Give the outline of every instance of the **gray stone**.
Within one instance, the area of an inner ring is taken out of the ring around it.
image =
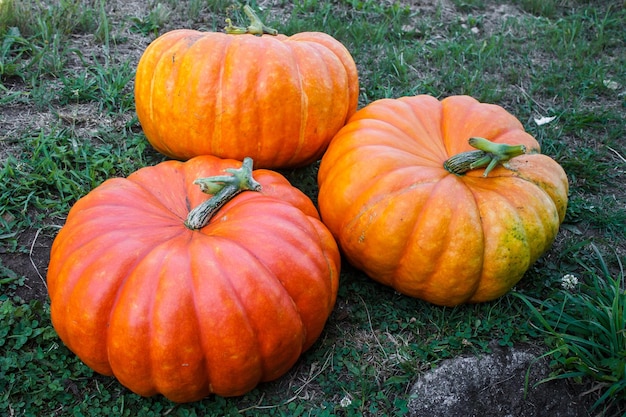
[[[465,356],[444,361],[436,368],[422,375],[413,386],[409,403],[410,417],[544,417],[588,417],[590,404],[588,399],[572,393],[567,380],[555,380],[539,384],[536,388],[534,385],[549,375],[550,370],[546,359],[536,359],[541,355],[532,348],[502,348],[496,344],[490,344],[492,353],[479,356]],[[526,386],[526,376],[529,369],[528,383]]]

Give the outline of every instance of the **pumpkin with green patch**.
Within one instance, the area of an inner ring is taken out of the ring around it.
[[[519,281],[527,270],[553,243],[565,214],[568,195],[568,184],[565,172],[557,162],[540,152],[539,144],[513,115],[496,105],[481,103],[469,96],[451,96],[440,101],[429,95],[375,101],[358,111],[332,141],[319,169],[319,206],[322,218],[337,240],[348,261],[374,279],[405,294],[446,306],[491,300],[503,295]]]

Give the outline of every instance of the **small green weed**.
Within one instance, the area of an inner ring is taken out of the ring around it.
[[[22,74],[23,67],[26,65],[24,57],[32,52],[32,49],[29,41],[22,37],[18,27],[12,27],[8,29],[0,46],[0,78],[9,78],[19,76]]]
[[[171,14],[171,10],[168,7],[161,3],[157,3],[148,13],[144,18],[134,17],[131,20],[133,24],[131,28],[132,30],[145,35],[152,34],[157,35],[159,30],[168,20]]]

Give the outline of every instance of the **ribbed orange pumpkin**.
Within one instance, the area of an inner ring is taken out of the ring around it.
[[[440,101],[428,95],[376,101],[358,111],[332,141],[319,169],[319,205],[322,219],[337,239],[349,262],[366,272],[370,277],[403,293],[442,305],[452,306],[467,302],[480,302],[494,299],[504,294],[518,282],[531,264],[551,246],[565,214],[568,192],[567,176],[558,163],[539,152],[539,145],[516,118],[498,106],[479,102],[469,96],[453,96]],[[499,166],[485,177],[481,168],[462,175],[453,174],[444,168],[444,163],[452,156],[472,150],[467,140],[472,137],[482,137],[494,142],[525,146],[527,153],[509,160],[505,167]]]
[[[333,136],[356,110],[358,97],[358,80],[356,66],[349,52],[339,41],[324,33],[304,32],[292,36],[276,35],[228,34],[219,32],[202,32],[191,30],[174,30],[159,37],[146,49],[138,65],[135,84],[135,97],[137,114],[147,139],[160,152],[170,157],[183,160],[194,156],[208,154],[240,160],[251,156],[258,168],[281,168],[303,166],[319,159]]]
[[[128,177],[108,180],[77,202],[70,211],[65,225],[54,240],[47,277],[53,325],[64,343],[90,367],[99,373],[116,376],[121,383],[136,393],[147,396],[159,393],[176,402],[195,401],[211,393],[227,396],[242,395],[262,381],[273,380],[286,372],[320,335],[336,299],[340,261],[338,249],[333,237],[321,222],[311,201],[279,174],[264,170],[254,170],[255,179],[261,184],[261,192],[245,191],[238,194],[219,209],[204,227],[193,231],[184,224],[191,208],[210,198],[193,183],[196,178],[224,174],[224,170],[240,167],[240,162],[201,155],[186,162],[170,161],[139,170]]]

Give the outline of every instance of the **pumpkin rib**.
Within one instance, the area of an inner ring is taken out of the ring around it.
[[[433,116],[430,114],[427,115],[417,112],[413,106],[421,102],[423,98],[430,96],[417,96],[421,98],[417,100],[401,99],[397,100],[391,99],[384,99],[373,108],[371,113],[367,117],[373,122],[378,122],[385,123],[389,128],[384,131],[389,135],[394,135],[387,137],[395,139],[398,137],[392,132],[387,132],[390,127],[403,133],[403,138],[407,138],[407,143],[413,151],[415,156],[421,158],[426,158],[439,165],[448,157],[448,154],[443,146],[439,146],[439,142],[431,139],[433,134],[437,134],[437,130],[434,125],[427,123],[428,119]],[[420,154],[425,151],[428,153],[428,157]]]
[[[388,209],[398,197],[413,192],[416,188],[433,186],[436,181],[424,182],[415,182],[414,180],[390,190],[386,184],[390,182],[396,186],[393,175],[399,176],[402,171],[412,169],[409,166],[402,170],[400,169],[389,172],[372,183],[372,187],[365,193],[361,194],[357,200],[347,208],[347,218],[351,221],[341,225],[341,229],[350,230],[357,227],[362,231],[358,238],[354,236],[349,240],[340,241],[345,246],[353,247],[357,245],[361,246],[367,241],[372,239],[369,229],[372,227],[379,229],[389,230],[393,226],[384,224],[385,219],[391,219],[394,217],[384,216]],[[395,230],[391,233],[380,230],[388,235],[394,235],[396,240],[400,238],[394,234]],[[376,190],[386,190],[385,193],[380,193]],[[384,258],[390,259],[388,252]],[[395,245],[389,245],[387,251]],[[380,275],[381,279],[385,280],[384,276]],[[371,199],[372,195],[378,198]],[[354,213],[355,208],[360,210]],[[367,248],[371,245],[365,244]],[[356,262],[353,258],[351,262]]]
[[[305,247],[326,247],[328,243],[323,244],[318,233],[321,222],[315,217],[310,217],[305,220],[304,226],[300,221],[296,224],[295,220],[288,222],[274,222],[269,233],[274,234],[292,236],[290,240],[284,242],[283,251],[288,253],[292,247],[295,253],[301,253]],[[258,225],[270,224],[269,217],[266,222],[259,214],[254,207],[260,203],[260,199],[267,200],[269,199],[261,194],[250,194],[248,199],[238,199],[236,206],[224,207],[223,216],[227,217],[233,215],[241,222],[246,222],[247,216],[242,215],[241,210],[250,210],[250,217],[255,216]],[[254,243],[256,254],[252,250],[252,241],[245,239],[237,243],[263,264],[267,266],[267,261],[275,257],[270,253],[266,253],[264,258],[259,257],[259,246],[264,247],[269,245]],[[326,252],[319,253],[324,259],[323,267],[318,261],[303,269],[312,271],[313,267],[321,272],[327,270],[332,272],[335,268],[330,267],[330,260]],[[270,211],[275,215],[280,209],[281,218],[290,219],[285,211],[295,214],[293,206],[279,201],[273,201],[276,208]],[[271,240],[268,233],[262,230],[266,227],[262,226],[257,230],[248,228],[236,234],[242,236],[246,233],[255,236],[268,236],[263,239]],[[205,233],[222,236],[216,228],[227,227],[218,216],[212,224],[215,228],[207,228],[203,230]],[[320,304],[322,300],[317,299],[314,310],[321,309],[330,313],[335,300],[329,299],[322,309]],[[326,291],[332,291],[334,287],[333,282],[324,281],[312,282],[307,287],[312,288],[321,283]],[[295,299],[293,293],[297,288],[287,292],[296,303],[296,309],[301,316],[305,313],[310,316],[312,311],[305,312],[297,307],[301,302]],[[239,229],[230,222],[227,229],[231,234]],[[281,279],[277,276],[278,280],[286,290],[290,283]],[[304,276],[300,279],[316,278],[316,276]],[[315,231],[316,241],[312,237],[311,231]],[[307,340],[313,337],[307,334]],[[310,257],[305,257],[313,262]],[[334,260],[336,265],[338,260]]]
[[[315,136],[330,137],[343,126],[350,110],[349,103],[349,81],[347,75],[340,70],[345,71],[344,63],[334,53],[328,54],[328,47],[316,42],[284,42],[289,49],[298,72],[301,89],[301,98],[305,115],[301,119],[300,140],[287,164],[292,164],[296,159],[301,159],[303,151],[313,156],[306,159],[308,164],[320,156],[329,144],[323,141],[304,141],[307,135]],[[321,86],[325,86],[330,94],[326,96],[314,94]],[[334,109],[334,103],[346,103],[343,109]],[[313,67],[315,72],[315,80],[308,79],[313,72]],[[302,74],[308,74],[306,80]],[[317,101],[310,101],[316,97]],[[329,81],[332,85],[326,85]]]
[[[558,213],[558,208],[548,192],[543,188],[536,185],[532,193],[525,193],[524,197],[524,201],[516,201],[525,191],[529,181],[524,178],[516,176],[512,176],[508,182],[507,192],[501,192],[500,196],[508,199],[515,208],[517,214],[521,217],[520,213],[529,212],[528,216],[534,218],[531,220],[521,219],[522,224],[527,225],[525,230],[528,235],[528,226],[533,226],[538,229],[533,234],[538,238],[529,239],[537,244],[533,246],[529,246],[532,252],[530,257],[531,263],[535,261],[547,250],[557,234],[560,221]],[[511,184],[521,185],[518,188],[518,194],[508,191],[512,186]],[[540,196],[542,201],[537,203],[537,206],[531,203],[540,199]],[[541,208],[546,208],[542,213],[537,210]],[[549,218],[550,222],[545,221]]]
[[[393,151],[403,151],[410,155],[417,161],[422,162],[426,162],[435,166],[441,166],[446,158],[437,156],[434,151],[424,155],[419,154],[424,149],[418,146],[414,137],[386,122],[376,119],[365,119],[350,127],[359,130],[363,136],[362,142],[354,143],[353,147],[359,150],[366,150],[366,148],[371,146],[389,148],[393,143]],[[346,131],[342,131],[335,137],[334,141],[342,141],[342,137],[348,137],[350,130],[346,129]],[[381,153],[381,156],[387,156],[387,153]]]
[[[51,313],[54,320],[59,314],[80,318],[68,323],[63,322],[57,326],[56,330],[63,341],[71,346],[75,346],[80,341],[81,351],[73,349],[74,353],[79,354],[88,365],[99,372],[108,375],[112,374],[107,358],[99,357],[94,357],[94,349],[99,347],[98,341],[106,340],[106,332],[100,336],[93,334],[93,330],[98,328],[98,323],[92,323],[92,326],[84,325],[83,320],[89,324],[91,318],[99,318],[100,322],[104,316],[90,310],[91,315],[87,316],[83,305],[73,301],[80,297],[81,293],[93,293],[100,297],[100,301],[111,299],[105,303],[113,306],[114,295],[108,297],[104,294],[112,294],[115,290],[99,291],[92,291],[90,287],[86,287],[80,279],[82,272],[89,268],[91,259],[99,257],[98,251],[93,249],[100,246],[96,239],[81,246],[81,251],[74,252],[67,260],[58,273],[66,279],[56,286],[65,289],[64,293],[51,293],[51,298],[62,297],[63,302],[52,306]],[[98,307],[98,311],[107,312],[106,305]],[[64,274],[68,268],[75,272],[70,276]],[[91,306],[95,305],[97,298],[93,298]],[[122,281],[124,277],[118,277],[115,281]],[[74,330],[80,330],[80,334],[75,334]],[[77,269],[82,264],[83,268]],[[86,337],[88,332],[91,337]],[[124,268],[120,265],[119,269]]]
[[[326,180],[329,187],[335,187],[341,183],[348,195],[345,204],[349,206],[360,204],[353,199],[351,190],[359,193],[359,188],[348,177],[344,177],[344,171],[338,167],[347,167],[354,172],[359,172],[359,181],[371,184],[366,192],[373,193],[379,186],[378,181],[388,181],[387,176],[397,174],[403,169],[409,175],[416,175],[414,163],[417,158],[409,151],[392,149],[391,153],[373,152],[378,157],[374,159],[366,157],[374,151],[383,151],[384,147],[373,144],[362,144],[364,145],[350,147],[333,161],[334,175]],[[420,169],[420,178],[429,172],[440,172],[447,175],[447,172],[438,168],[427,166],[428,170]],[[367,201],[365,194],[359,197],[360,201]],[[325,173],[326,165],[319,168]],[[436,182],[436,178],[427,182]],[[397,188],[396,184],[391,184],[393,188]],[[376,172],[376,176],[368,175]],[[410,183],[415,183],[413,178]],[[327,215],[332,213],[325,211]],[[374,168],[374,165],[381,168]]]
[[[405,257],[411,248],[410,243],[412,239],[405,239],[398,257],[398,262],[395,269],[391,274],[392,278],[390,285],[395,288],[398,284],[398,274],[403,266],[401,262]],[[432,200],[429,193],[428,197],[415,213],[414,212],[415,217],[406,222],[413,225],[407,236],[412,237],[418,230],[421,224],[422,216],[425,210],[425,206],[428,204],[428,200]],[[435,189],[439,185],[440,181],[431,183]],[[438,263],[438,258],[431,259],[435,265]]]
[[[517,177],[535,185],[539,189],[546,193],[555,206],[559,217],[559,224],[562,223],[565,217],[567,205],[568,186],[566,173],[560,165],[546,155],[535,153],[523,157],[519,157],[509,162],[509,171]],[[545,169],[548,164],[550,169]],[[531,167],[526,169],[527,164]]]
[[[301,58],[298,53],[299,51],[298,47],[304,47],[304,45],[291,45],[286,41],[284,42],[289,49],[295,66],[299,88],[301,92],[300,97],[301,106],[300,109],[300,123],[297,146],[293,151],[291,157],[288,159],[287,164],[291,164],[300,157],[300,153],[305,142],[307,126],[309,122],[309,115],[307,110],[309,110],[308,96],[305,92],[305,84],[303,78],[303,67],[301,63]],[[313,51],[317,53],[317,49]]]
[[[328,34],[321,32],[304,32],[295,34],[287,38],[284,42],[289,42],[296,41],[300,42],[305,41],[318,44],[333,52],[340,62],[344,70],[347,77],[347,100],[348,106],[345,117],[343,121],[342,126],[346,124],[350,118],[356,111],[358,106],[359,88],[357,68],[351,55],[346,47]]]
[[[486,188],[482,192],[489,195],[482,198],[476,198],[476,203],[479,210],[483,229],[492,230],[491,225],[486,223],[487,215],[494,212],[499,214],[495,219],[496,224],[504,224],[509,227],[500,234],[487,233],[485,241],[483,257],[484,261],[482,274],[478,280],[478,286],[475,293],[468,299],[477,302],[493,299],[502,295],[516,283],[523,275],[530,265],[531,261],[531,248],[526,229],[515,205],[512,201],[493,190]],[[513,258],[509,257],[503,262],[494,256],[502,253],[501,248],[506,248],[508,253],[513,252],[517,255]],[[507,207],[510,214],[514,217],[507,221],[499,217],[501,207]],[[511,250],[511,242],[518,242],[515,251]],[[474,186],[471,190],[475,196],[480,195]],[[499,201],[498,210],[494,209],[494,201]],[[491,270],[492,262],[503,266],[494,265]]]
[[[151,138],[153,146],[159,151],[170,157],[174,154],[169,144],[163,140],[165,126],[161,124],[147,121],[154,121],[166,117],[165,108],[159,103],[167,97],[176,97],[176,94],[171,94],[172,85],[157,84],[156,81],[162,73],[169,72],[171,78],[179,78],[181,62],[176,59],[179,51],[183,51],[190,45],[196,44],[199,40],[197,34],[186,32],[182,30],[178,30],[158,39],[149,46],[144,56],[150,57],[154,53],[159,53],[159,57],[150,69],[148,79],[150,87],[148,93],[140,92],[135,94],[136,99],[140,98],[137,104],[138,117],[144,120],[142,127],[146,136]],[[147,115],[143,119],[143,97],[147,97]],[[138,67],[138,71],[150,64],[143,64]],[[178,118],[177,114],[171,114],[170,118]],[[170,38],[174,39],[172,43],[165,43]],[[140,77],[142,73],[138,72],[135,78]],[[143,83],[136,82],[137,86],[141,87]],[[189,103],[183,102],[183,106],[187,107]],[[187,140],[184,136],[178,140]]]
[[[155,333],[154,304],[153,300],[156,295],[159,281],[163,281],[164,268],[168,252],[175,247],[169,242],[160,242],[125,275],[124,283],[119,287],[109,315],[106,349],[108,360],[114,375],[124,385],[128,385],[129,381],[133,381],[133,391],[146,396],[154,395],[157,391],[151,359],[156,355],[152,338]],[[158,279],[154,279],[153,271],[158,271]],[[157,265],[151,265],[156,259]]]
[[[399,187],[389,190],[386,183],[390,181],[389,178],[393,175],[399,175],[401,171],[410,170],[413,168],[408,166],[395,169],[392,171],[371,180],[371,189],[366,193],[361,194],[353,206],[363,207],[363,210],[358,212],[352,219],[355,220],[363,216],[367,212],[376,208],[376,206],[405,193],[412,188],[421,185],[432,185],[438,182],[434,180],[430,181],[418,182],[411,181],[408,183]],[[387,193],[381,195],[376,192],[378,188],[388,189]],[[372,201],[370,197],[373,193],[377,198]]]
[[[359,131],[359,141],[354,145],[362,146],[372,142],[377,145],[388,146],[393,145],[394,150],[401,149],[405,150],[418,158],[428,160],[440,165],[447,157],[442,148],[432,152],[423,144],[434,145],[430,140],[425,143],[417,140],[420,136],[409,130],[410,123],[418,123],[424,131],[428,130],[415,115],[414,110],[409,103],[402,102],[396,103],[391,99],[383,99],[372,104],[370,108],[361,109],[335,137],[332,142],[338,141],[349,140],[353,131]],[[419,153],[424,151],[428,152],[428,157]],[[385,105],[391,105],[391,108],[385,108]]]
[[[442,244],[437,251],[430,250],[427,254],[430,272],[424,271],[419,274],[423,277],[417,280],[421,287],[413,288],[408,293],[402,281],[407,281],[407,277],[402,273],[407,267],[403,260],[409,258],[409,252],[415,243],[424,240],[415,238],[419,235],[425,235],[425,227],[433,214],[441,216],[444,214],[438,206],[442,196],[456,200],[456,193],[446,192],[450,187],[449,182],[453,182],[457,186],[463,187],[467,193],[472,193],[463,183],[450,175],[446,175],[434,184],[427,198],[420,207],[420,212],[414,223],[410,237],[405,243],[405,249],[393,274],[396,279],[392,286],[413,296],[419,296],[431,292],[433,287],[436,287],[443,268],[443,264],[449,262],[450,258],[461,258],[462,254],[456,255],[460,248],[452,249],[451,244],[459,240],[458,229],[453,228],[458,225],[459,217],[463,210],[450,210],[452,217],[446,218],[445,235]],[[465,302],[467,298],[466,294],[458,297],[457,293],[464,294],[474,291],[478,285],[472,280],[464,279],[460,283],[458,279],[454,285],[450,285],[445,300],[438,300],[438,303],[449,305]],[[477,239],[473,236],[467,240],[477,241],[484,239],[484,232],[482,228],[476,228],[475,232],[479,233],[481,239]],[[457,208],[454,202],[445,205],[450,208]],[[478,271],[482,266],[482,257],[477,264]],[[445,278],[450,281],[454,276],[449,275]],[[440,226],[442,221],[438,220],[436,226]],[[467,269],[464,265],[464,272],[467,273]],[[430,240],[436,236],[427,238]]]
[[[302,343],[297,343],[300,347],[295,351],[289,348],[290,358],[284,356],[285,352],[281,355],[273,351],[278,348],[275,343],[270,346],[272,352],[264,352],[267,343],[266,336],[272,333],[262,330],[268,328],[259,322],[259,318],[264,318],[258,314],[254,314],[242,301],[244,298],[249,300],[249,297],[242,297],[241,292],[242,288],[233,286],[233,280],[228,280],[231,288],[251,326],[259,351],[261,351],[259,364],[261,371],[260,381],[271,380],[276,378],[276,373],[281,374],[291,367],[302,352]],[[291,310],[288,315],[292,326],[297,326],[299,331],[304,327],[302,319],[291,296],[275,273],[260,259],[251,251],[237,242],[229,241],[238,248],[240,252],[236,259],[244,259],[243,253],[247,259],[253,259],[257,266],[255,270],[256,277],[251,280],[257,282],[263,282],[263,293],[269,293],[270,287],[274,289],[275,296],[288,302],[282,305],[281,313],[285,313],[288,305]],[[276,360],[278,357],[281,363],[287,358],[287,365],[278,366],[274,363],[268,363],[269,360]],[[283,321],[276,322],[274,317],[273,323],[281,328],[281,324],[287,324]],[[298,331],[293,331],[292,335],[297,335]],[[259,381],[255,381],[255,386]],[[262,273],[263,277],[259,277]]]
[[[108,303],[111,309],[114,308],[120,289],[124,287],[129,274],[138,266],[137,260],[150,254],[158,244],[153,246],[139,245],[133,242],[128,244],[130,237],[127,232],[123,233],[113,230],[107,230],[91,239],[84,239],[92,235],[84,228],[68,230],[77,232],[71,234],[64,233],[64,242],[74,240],[73,235],[77,235],[78,240],[77,249],[73,250],[55,245],[52,252],[52,258],[59,251],[70,251],[71,255],[63,264],[59,272],[59,276],[65,276],[63,271],[69,267],[75,279],[70,281],[66,279],[60,283],[54,282],[54,287],[71,288],[71,292],[64,295],[51,293],[51,297],[62,296],[66,303],[55,304],[68,308],[73,305],[72,300],[81,300],[85,298],[76,292],[88,290],[93,294],[86,298],[94,300],[96,295],[101,295],[101,291],[90,290],[90,286],[83,290],[80,285],[83,281],[79,281],[83,273],[76,266],[84,263],[86,269],[94,266],[93,259],[101,256],[100,252],[94,248],[102,247],[104,242],[112,265],[128,272],[124,275],[113,274],[118,278],[109,280],[108,286],[112,288],[109,292],[111,299]],[[80,356],[93,368],[99,372],[108,375],[112,374],[111,367],[105,367],[102,359],[95,363],[91,362],[91,354],[74,351]],[[79,337],[70,337],[72,331],[64,330],[65,326],[59,325],[59,333],[64,341],[71,346],[83,346],[86,342]],[[131,257],[129,252],[125,250],[115,250],[122,245],[124,243],[131,247],[141,247],[143,251]],[[85,306],[79,302],[76,306],[76,314],[68,310],[67,315],[81,317]],[[138,232],[147,229],[143,224],[132,229]],[[89,284],[100,286],[103,282],[84,281]],[[163,239],[173,239],[172,233],[168,233]],[[76,328],[85,329],[85,325],[76,324]],[[80,214],[94,214],[87,211],[82,210]],[[105,305],[99,308],[102,312],[107,310]],[[116,215],[112,212],[105,211],[105,215]],[[88,348],[87,350],[95,349],[97,344],[92,344],[93,348]],[[127,264],[121,260],[128,258]],[[106,333],[102,339],[106,341]],[[101,265],[98,261],[94,265]],[[108,262],[102,266],[109,266]],[[118,255],[113,257],[112,252]],[[102,219],[93,221],[96,223]],[[111,276],[108,272],[105,276]],[[120,239],[116,237],[119,233]]]
[[[237,291],[228,275],[228,271],[214,252],[210,252],[212,270],[217,274],[211,274],[210,292],[215,292],[215,280],[219,280],[220,293],[228,294],[230,310],[228,314],[232,317],[232,306],[236,306],[237,316],[241,318],[241,324],[232,328],[237,332],[226,338],[222,335],[203,332],[202,330],[213,330],[215,326],[210,319],[215,316],[212,310],[207,311],[201,307],[208,304],[199,300],[199,296],[207,294],[207,290],[202,290],[200,284],[204,283],[206,278],[196,275],[192,278],[196,291],[194,291],[194,306],[198,322],[205,324],[200,326],[200,338],[204,351],[214,353],[217,348],[224,355],[226,351],[232,352],[232,348],[224,349],[223,342],[234,340],[241,346],[240,342],[246,341],[246,348],[243,355],[251,359],[259,356],[260,344],[258,331],[251,326],[250,313],[245,307],[241,294]],[[218,394],[232,391],[233,387],[228,386],[230,382],[225,376],[231,373],[225,369],[226,362],[205,361],[205,367],[207,375],[207,380],[212,392]],[[262,366],[259,362],[260,358],[256,358],[253,363],[254,369],[238,370],[241,374],[249,377],[245,383],[241,384],[241,375],[238,379],[238,385],[242,385],[241,391],[247,391],[257,385],[262,376]],[[219,247],[226,244],[242,249],[229,239],[221,236],[208,236],[200,233],[195,239],[210,239],[217,244],[213,247]],[[214,345],[207,346],[208,339],[217,339]],[[259,262],[259,274],[264,270],[266,278],[267,272]],[[208,263],[208,258],[200,246],[199,251],[207,258],[202,261]],[[241,333],[244,329],[239,326],[245,325],[245,337]]]
[[[217,88],[215,94],[215,120],[212,132],[210,132],[212,138],[214,139],[205,143],[202,147],[208,147],[208,151],[203,151],[204,153],[211,154],[221,154],[215,142],[220,143],[223,141],[221,127],[223,124],[223,115],[225,114],[223,98],[225,87],[224,77],[225,65],[219,66],[217,81]],[[221,51],[223,55],[226,55],[227,47],[224,47]]]
[[[308,122],[308,115],[306,111],[307,102],[307,98],[306,94],[301,94],[300,97],[301,101],[300,116],[301,123],[300,123],[298,139],[298,146],[292,157],[291,157],[287,163],[291,164],[296,157],[302,147],[302,144],[305,139],[305,128]],[[303,91],[303,81],[302,77],[301,66],[297,57],[294,57],[294,61],[296,68],[296,72],[298,75],[298,84],[300,91]]]
[[[433,167],[438,167],[442,162],[430,158],[417,155],[409,150],[397,148],[390,150],[383,144],[377,144],[373,143],[371,144],[363,144],[359,146],[358,150],[361,151],[382,150],[385,149],[388,151],[384,153],[380,152],[381,158],[386,158],[390,160],[395,160],[395,156],[400,154],[404,154],[410,158],[414,164],[417,163],[423,163]]]
[[[146,351],[141,351],[140,355],[149,358],[149,363],[157,366],[149,366],[150,376],[145,380],[153,382],[149,395],[153,395],[160,392],[172,399],[177,399],[177,390],[171,385],[183,385],[187,395],[194,391],[188,384],[187,380],[177,381],[176,367],[183,367],[192,351],[196,351],[196,356],[201,354],[197,346],[197,341],[190,338],[199,336],[200,328],[194,320],[185,320],[184,324],[176,318],[182,318],[187,315],[189,306],[194,304],[188,302],[193,300],[193,294],[188,285],[191,272],[189,249],[178,241],[182,239],[175,239],[158,246],[167,245],[166,258],[159,257],[160,267],[149,268],[158,277],[149,279],[154,289],[154,294],[148,297],[147,314],[148,318]],[[179,357],[180,353],[172,358],[167,354],[175,347],[176,342],[172,343],[172,333],[185,347],[180,350],[185,354],[185,358]],[[175,287],[177,297],[174,304],[162,299],[166,296],[168,301]],[[177,304],[179,308],[176,314],[172,314],[167,306]],[[183,278],[176,279],[176,286],[171,281],[175,275],[179,275]],[[189,241],[192,237],[191,232],[184,241]],[[167,323],[177,322],[175,328]],[[188,326],[193,326],[193,330],[186,330]],[[185,296],[184,300],[180,299],[181,294]],[[173,267],[174,259],[178,261]],[[167,274],[172,269],[174,273]],[[179,313],[184,309],[185,313]]]

